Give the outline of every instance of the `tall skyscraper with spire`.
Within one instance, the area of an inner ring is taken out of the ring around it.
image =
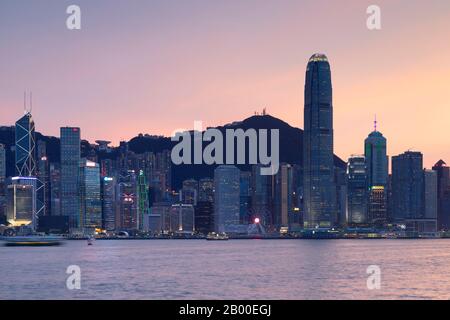
[[[25,114],[16,122],[15,127],[15,167],[17,176],[28,177],[36,176],[36,160],[35,158],[36,154],[35,131],[35,125],[31,113],[25,110]]]
[[[369,221],[367,222],[377,225],[382,225],[386,223],[387,219],[387,192],[388,170],[387,141],[381,132],[378,131],[376,118],[375,117],[374,126],[374,131],[369,134],[365,141],[365,155],[367,166],[367,172],[369,195]]]
[[[331,227],[337,222],[336,203],[336,187],[334,179],[333,134],[333,114],[331,68],[326,56],[322,54],[314,54],[310,59],[307,66],[305,85],[303,160],[304,172],[304,228]]]

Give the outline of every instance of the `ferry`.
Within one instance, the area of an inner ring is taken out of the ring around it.
[[[230,239],[226,233],[220,233],[212,232],[208,234],[206,238],[209,241],[225,241]]]
[[[63,244],[63,238],[56,236],[16,236],[12,237],[4,237],[0,239],[4,241],[4,246],[17,247],[21,247],[30,246],[34,247],[45,246],[58,246]]]

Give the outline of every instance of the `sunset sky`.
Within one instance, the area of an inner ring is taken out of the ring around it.
[[[380,130],[388,138],[388,153],[393,156],[409,149],[423,151],[427,168],[441,158],[450,163],[450,0],[335,0],[141,0],[38,0],[0,0],[0,125],[12,125],[23,112],[23,90],[33,90],[33,114],[38,131],[48,135],[59,135],[59,127],[67,125],[81,126],[84,139],[110,139],[116,144],[140,133],[169,135],[176,128],[192,128],[194,120],[203,120],[206,126],[214,126],[245,118],[266,107],[269,113],[295,126],[303,128],[303,91],[305,70],[308,59],[315,51],[325,53],[331,62],[334,93],[335,152],[343,158],[363,152],[363,141],[373,127],[374,114],[378,117]],[[80,5],[82,12],[82,31],[69,31],[66,27],[66,7],[71,4]],[[369,31],[366,27],[366,9],[373,3],[382,8],[382,31]]]

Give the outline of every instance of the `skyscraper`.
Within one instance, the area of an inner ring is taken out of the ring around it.
[[[50,170],[49,163],[47,155],[47,146],[45,141],[38,140],[37,145],[37,176],[44,186],[43,193],[44,198],[43,201],[45,205],[43,215],[50,215],[51,211],[50,185],[50,181],[49,170]]]
[[[100,189],[100,168],[98,163],[87,160],[81,164],[80,171],[80,194],[81,216],[81,226],[85,232],[92,233],[98,228],[102,228],[102,209]]]
[[[133,170],[131,170],[122,173],[119,178],[119,183],[118,187],[119,193],[118,195],[119,199],[119,223],[118,227],[122,228],[123,230],[134,231],[138,229],[138,216],[139,212],[138,195],[138,183],[136,175]]]
[[[438,206],[438,176],[436,171],[432,170],[424,170],[424,218],[429,219],[437,220]]]
[[[423,163],[423,153],[408,151],[392,158],[392,186],[393,208],[393,219],[398,222],[408,219],[420,219],[424,218],[423,191],[424,184]]]
[[[364,156],[352,156],[348,162],[347,174],[348,178],[348,187],[347,192],[348,198],[347,205],[348,209],[347,216],[349,225],[355,225],[366,224],[368,221],[368,212],[367,214],[368,204],[367,179],[367,173],[366,160]]]
[[[101,192],[102,196],[102,206],[103,224],[103,228],[108,231],[112,231],[116,230],[116,182],[116,178],[106,176],[102,178]]]
[[[138,178],[138,194],[139,206],[138,223],[138,227],[140,231],[144,231],[144,221],[147,217],[149,213],[149,189],[144,172],[144,171],[140,170]]]
[[[81,227],[79,192],[79,177],[81,149],[80,130],[79,128],[69,127],[64,127],[60,129],[61,141],[60,151],[61,153],[61,177],[60,181],[61,199],[61,215],[69,217],[69,224],[71,229],[76,229]]]
[[[305,85],[303,159],[304,173],[304,224],[306,228],[325,227],[332,227],[337,221],[336,205],[336,190],[334,178],[333,135],[333,115],[331,69],[327,57],[322,54],[314,54],[310,59],[307,66]]]
[[[215,191],[215,200],[214,207],[215,213],[214,217],[215,229],[216,232],[232,232],[234,226],[239,225],[240,201],[240,171],[237,167],[229,165],[221,165],[215,169],[214,175]]]
[[[365,156],[367,165],[368,185],[369,187],[376,186],[380,186],[387,187],[388,171],[387,141],[381,132],[377,131],[377,128],[375,124],[375,130],[369,134],[365,141]]]
[[[369,222],[373,224],[381,226],[387,222],[387,207],[388,195],[387,191],[388,181],[388,167],[387,144],[387,140],[377,129],[377,122],[375,121],[374,131],[369,134],[365,141],[365,153],[368,179],[367,180],[369,192]]]
[[[15,166],[17,175],[23,177],[36,177],[36,160],[35,158],[36,154],[35,146],[36,148],[35,139],[35,125],[31,113],[26,112],[24,116],[17,121],[15,125]]]
[[[439,160],[433,167],[432,169],[437,172],[437,189],[438,207],[437,224],[438,230],[450,230],[450,169],[443,160]]]
[[[282,163],[278,172],[275,177],[274,196],[274,204],[275,224],[278,230],[282,227],[289,227],[291,222],[293,207],[293,171],[291,165]]]

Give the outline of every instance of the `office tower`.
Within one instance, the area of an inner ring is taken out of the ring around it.
[[[147,164],[147,169],[146,173],[150,190],[150,203],[151,205],[156,202],[162,202],[167,201],[172,190],[172,185],[171,178],[172,180],[171,169],[172,171],[171,164],[172,165],[170,152],[169,150],[165,150],[159,153],[150,153],[147,160],[151,161]]]
[[[49,171],[50,173],[50,198],[51,206],[50,204],[51,212],[51,216],[62,216],[61,211],[61,171],[59,163],[51,163]]]
[[[149,189],[145,175],[143,170],[140,170],[138,178],[138,196],[139,204],[138,225],[138,229],[142,231],[144,231],[144,219],[148,218],[149,210]]]
[[[303,228],[304,225],[303,220],[303,216],[304,212],[303,207],[303,167],[297,164],[292,166],[293,174],[293,214],[291,223],[291,229],[299,231]],[[345,178],[345,170],[343,174]]]
[[[24,116],[17,121],[15,125],[15,161],[16,175],[23,177],[36,177],[36,160],[35,158],[36,154],[35,146],[35,125],[31,113],[26,112]]]
[[[103,229],[109,232],[116,231],[116,188],[117,182],[116,178],[106,176],[101,179],[102,183],[101,185],[102,205]]]
[[[252,188],[251,189],[252,181],[252,173],[245,171],[240,173],[240,223],[244,225],[251,223],[251,210],[252,210],[251,206]]]
[[[199,180],[199,190],[198,201],[201,202],[209,202],[213,203],[214,201],[214,180],[210,178],[204,178]]]
[[[438,205],[437,226],[438,230],[450,230],[450,169],[443,160],[439,160],[433,167],[432,169],[437,172],[437,191]]]
[[[273,220],[271,207],[272,189],[272,176],[261,175],[261,165],[253,165],[252,168],[252,178],[251,191],[252,193],[251,198],[252,212],[251,219],[253,220],[257,218],[260,219],[260,223],[265,226],[266,229],[273,227]]]
[[[388,194],[387,190],[388,174],[387,140],[377,129],[377,121],[375,121],[374,131],[369,134],[365,141],[365,153],[367,168],[369,196],[369,223],[381,226],[387,222],[387,208]]]
[[[422,153],[408,151],[392,158],[392,186],[393,208],[393,217],[395,221],[400,222],[406,219],[419,219],[424,218],[423,209],[423,189],[424,185],[423,164],[423,158]]]
[[[207,235],[210,232],[214,231],[214,206],[213,202],[207,201],[198,201],[195,207],[195,228],[197,232]]]
[[[341,168],[335,167],[335,171],[336,193],[336,206],[338,214],[337,222],[339,226],[343,227],[347,225],[347,221],[348,195],[347,171]]]
[[[367,204],[368,200],[367,185],[367,170],[365,157],[356,155],[349,158],[347,170],[348,188],[347,192],[348,196],[347,206],[348,210],[347,215],[349,225],[357,225],[366,224],[368,221]]]
[[[130,231],[134,231],[138,229],[138,210],[139,212],[137,178],[135,172],[131,170],[121,174],[119,178],[118,190],[119,204],[119,217],[118,219],[119,223],[118,227],[124,230]]]
[[[424,170],[424,219],[430,219],[437,220],[438,210],[438,175],[436,171],[432,170]]]
[[[44,204],[44,210],[43,215],[51,215],[51,203],[50,186],[50,182],[49,169],[50,171],[49,163],[47,155],[47,149],[46,142],[38,139],[37,146],[37,177],[42,183],[44,187],[43,191],[44,199],[43,198]]]
[[[232,232],[235,226],[239,225],[240,199],[240,171],[237,167],[228,165],[221,165],[215,169],[214,173],[215,195],[214,211],[215,211],[214,217],[215,231],[218,232]]]
[[[376,227],[382,227],[386,225],[387,221],[387,189],[383,186],[374,186],[369,189],[369,220],[368,218],[369,223]]]
[[[171,208],[170,214],[171,228],[171,232],[181,234],[190,234],[194,233],[195,229],[194,207],[190,204],[174,204]]]
[[[61,215],[69,217],[69,222],[70,228],[74,231],[77,229],[81,228],[80,210],[79,187],[79,175],[81,156],[81,146],[80,129],[73,127],[64,127],[60,129],[61,142],[60,142],[61,174],[60,184],[61,196]]]
[[[276,176],[275,177],[275,187],[274,185],[275,193],[274,208],[275,218],[275,226],[279,229],[284,227],[289,228],[293,210],[292,202],[293,198],[292,199],[293,187],[292,183],[293,177],[293,173],[291,165],[282,163]]]
[[[7,221],[13,226],[20,226],[25,225],[29,226],[34,230],[36,230],[38,223],[38,219],[43,210],[43,203],[39,201],[39,193],[42,192],[43,186],[36,177],[13,177],[7,187]]]
[[[375,120],[375,127],[374,131],[369,134],[365,141],[365,154],[367,166],[368,184],[369,187],[376,186],[387,186],[388,170],[387,141],[383,134],[377,130],[377,123]]]
[[[333,130],[333,113],[331,72],[330,65],[326,56],[322,54],[314,54],[308,62],[305,82],[303,155],[304,177],[304,228],[329,227],[335,225],[337,219],[336,204],[336,190],[334,179]]]
[[[82,223],[80,227],[84,229],[85,232],[90,233],[94,233],[96,229],[102,229],[102,205],[101,201],[100,170],[99,164],[86,159],[81,165],[80,170],[80,191],[81,219]]]
[[[181,203],[186,204],[196,205],[198,197],[198,190],[199,186],[198,182],[194,179],[189,179],[182,182],[182,188],[180,194],[180,199]]]

